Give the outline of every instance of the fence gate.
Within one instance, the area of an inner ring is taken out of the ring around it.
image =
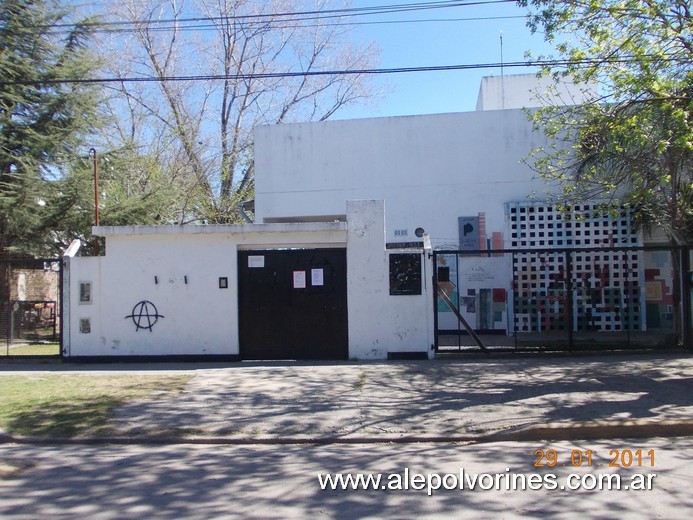
[[[288,249],[275,250],[240,251],[238,255],[239,317],[240,352],[242,359],[348,359],[347,297],[346,280],[346,249]]]
[[[0,356],[60,356],[61,282],[61,261],[54,259],[30,259],[28,260],[0,260]]]
[[[436,348],[438,352],[454,351],[551,350],[611,350],[691,347],[691,275],[689,271],[691,251],[687,248],[647,246],[643,247],[619,247],[492,250],[478,251],[434,251],[435,281],[438,290],[435,306]]]

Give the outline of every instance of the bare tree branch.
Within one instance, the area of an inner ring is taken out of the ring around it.
[[[274,14],[305,10],[305,0],[274,0],[263,2],[243,0],[116,0],[110,5],[113,12],[131,21],[145,20],[131,41],[112,42],[113,55],[107,60],[114,72],[150,74],[163,80],[152,86],[122,85],[112,106],[113,113],[125,114],[130,126],[129,139],[144,139],[159,134],[156,146],[169,147],[158,154],[164,170],[170,171],[172,182],[184,181],[188,192],[181,204],[179,221],[233,222],[241,219],[236,205],[246,197],[252,197],[253,173],[252,131],[255,125],[329,118],[346,105],[370,99],[377,94],[365,75],[303,76],[296,78],[259,78],[254,75],[293,70],[343,70],[374,67],[378,52],[373,46],[360,47],[349,42],[349,33],[330,25],[279,18]],[[213,18],[214,30],[197,33],[184,31],[179,23],[167,23],[166,30],[159,30],[158,21],[192,17],[196,14]],[[216,82],[170,82],[163,79],[182,69],[207,74],[223,75],[226,79]],[[318,10],[327,7],[327,2],[317,0],[315,6]],[[248,15],[264,15],[260,18],[242,18]],[[233,78],[240,74],[247,75],[241,79]]]

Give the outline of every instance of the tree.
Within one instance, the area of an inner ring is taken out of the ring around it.
[[[168,224],[176,220],[176,206],[170,202],[180,199],[181,195],[177,189],[161,171],[155,158],[141,155],[132,146],[97,154],[100,226]],[[43,222],[45,232],[50,238],[51,255],[60,255],[74,239],[80,239],[84,246],[83,253],[94,253],[94,238],[91,234],[91,227],[94,223],[94,186],[93,155],[76,158],[69,164],[67,175],[53,182],[53,188],[45,204],[46,209]]]
[[[261,2],[242,0],[198,0],[192,6],[176,0],[120,0],[111,4],[120,19],[125,18],[134,28],[124,40],[118,32],[103,46],[117,51],[108,60],[111,74],[124,78],[140,75],[157,78],[157,83],[122,82],[112,100],[112,111],[120,115],[120,137],[132,138],[159,157],[163,171],[175,178],[185,196],[179,208],[178,222],[230,223],[240,221],[239,203],[253,196],[253,175],[252,132],[255,125],[327,119],[344,106],[367,99],[374,94],[364,75],[270,76],[274,74],[301,71],[367,69],[373,65],[376,53],[373,47],[360,48],[350,44],[345,29],[332,14],[328,22],[318,16],[293,16],[286,13],[306,11],[306,2],[298,0],[276,0]],[[310,8],[318,13],[325,8],[325,1]],[[187,21],[192,18],[199,20],[194,25]],[[180,76],[197,78],[180,81]]]
[[[45,216],[51,210],[46,201],[54,195],[54,180],[60,177],[60,168],[83,146],[84,138],[96,127],[99,98],[98,90],[91,86],[79,83],[52,83],[57,78],[78,80],[88,77],[95,64],[85,47],[87,32],[84,25],[78,23],[64,34],[54,27],[68,18],[69,13],[52,0],[0,0],[0,68],[3,72],[0,82],[0,255],[10,252],[42,254],[46,253]]]
[[[520,4],[530,7],[529,25],[535,31],[544,30],[547,40],[556,42],[558,51],[567,62],[567,66],[547,66],[543,72],[559,79],[567,76],[579,83],[597,83],[601,94],[591,102],[578,106],[560,107],[550,106],[532,113],[536,125],[557,142],[555,147],[535,151],[533,165],[545,179],[562,184],[562,200],[570,204],[587,199],[603,200],[606,209],[624,206],[631,209],[637,224],[644,228],[660,228],[673,244],[693,244],[693,135],[692,124],[693,100],[693,41],[689,0],[520,0]]]
[[[562,201],[569,204],[595,198],[603,202],[603,210],[619,211],[626,207],[641,228],[663,230],[673,245],[693,245],[693,131],[691,126],[693,107],[693,36],[691,30],[690,0],[520,0],[535,10],[529,17],[529,25],[534,30],[543,29],[548,40],[555,41],[563,35],[569,35],[568,39],[557,43],[557,49],[567,61],[565,68],[545,67],[544,74],[552,74],[557,79],[567,76],[579,83],[597,83],[600,89],[600,97],[583,105],[570,107],[546,107],[533,113],[534,123],[558,143],[552,149],[535,151],[533,165],[544,178],[562,184]],[[682,251],[672,252],[674,313],[677,334],[680,338],[689,329],[681,295],[681,269]]]
[[[105,225],[168,223],[176,219],[170,201],[181,195],[162,173],[156,158],[136,148],[130,140],[122,139],[118,148],[105,149],[97,135],[108,122],[103,89],[87,82],[101,66],[87,46],[92,19],[74,21],[73,12],[61,8],[57,0],[0,0],[0,94],[0,255],[58,256],[76,237],[92,247],[91,227],[94,222],[94,185],[92,163],[86,154],[92,144],[102,149],[98,161],[101,179],[99,184],[101,223]]]

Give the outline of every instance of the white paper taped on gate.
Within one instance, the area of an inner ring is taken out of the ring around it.
[[[324,286],[324,276],[322,268],[312,268],[311,271],[311,284],[314,286]]]
[[[296,289],[302,289],[306,288],[306,271],[293,271],[293,287]]]
[[[264,255],[249,255],[248,258],[248,267],[251,268],[264,268],[265,264],[265,259]]]

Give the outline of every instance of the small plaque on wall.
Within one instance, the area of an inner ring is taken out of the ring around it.
[[[87,334],[91,333],[91,328],[90,319],[88,318],[80,318],[79,322],[80,328],[80,333]]]
[[[92,304],[92,286],[91,282],[79,282],[79,304]]]
[[[394,253],[389,256],[390,295],[418,295],[422,294],[422,278],[421,274],[422,266],[422,255],[419,253]]]

